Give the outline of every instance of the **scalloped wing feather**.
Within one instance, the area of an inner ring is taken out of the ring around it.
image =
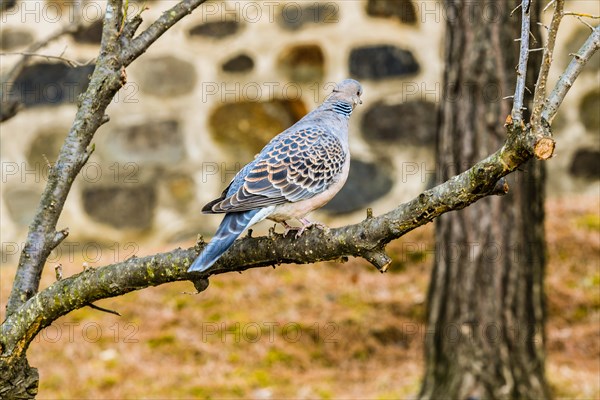
[[[344,148],[336,136],[320,128],[312,127],[298,130],[280,136],[277,141],[272,141],[255,160],[236,177],[220,198],[208,203],[203,210],[214,213],[221,213],[245,211],[309,199],[327,190],[341,174],[346,158]],[[227,192],[235,182],[240,187],[233,193]]]

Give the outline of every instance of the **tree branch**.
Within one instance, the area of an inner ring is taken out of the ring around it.
[[[29,46],[24,52],[19,53],[23,55],[10,70],[0,78],[3,84],[0,90],[0,97],[2,101],[0,113],[0,122],[3,122],[15,116],[23,106],[18,100],[9,98],[3,94],[5,84],[11,85],[14,82],[32,56],[38,56],[37,51],[45,47],[65,34],[74,33],[84,25],[81,16],[82,1],[74,2],[75,7],[73,20],[49,36]],[[47,58],[53,58],[53,56],[43,56]]]
[[[122,56],[124,64],[128,65],[134,60],[146,51],[149,46],[153,43],[176,23],[207,0],[184,0],[162,14],[163,15],[159,18],[137,37],[130,41],[128,46],[123,48]],[[124,31],[128,34],[133,35],[141,19],[136,16],[130,22],[125,25]]]
[[[414,199],[381,216],[368,218],[357,224],[326,231],[311,229],[298,239],[275,234],[271,237],[246,237],[235,242],[231,249],[223,255],[211,269],[202,273],[188,273],[187,268],[205,244],[201,244],[186,250],[179,249],[166,253],[130,260],[100,268],[89,268],[79,274],[60,280],[31,298],[13,314],[9,315],[0,328],[0,335],[5,357],[20,357],[37,333],[59,317],[101,299],[120,295],[147,287],[180,280],[191,280],[199,291],[207,287],[207,278],[211,275],[285,263],[309,263],[339,259],[346,256],[363,257],[384,271],[390,260],[383,252],[385,245],[393,240],[447,212],[463,208],[489,195],[506,193],[507,189],[506,181],[501,179],[533,156],[533,134],[531,130],[514,129],[514,125],[508,125],[508,140],[502,148],[468,170],[425,192]]]
[[[88,148],[97,129],[108,120],[104,113],[116,93],[125,83],[125,67],[139,55],[176,22],[188,14],[206,0],[183,0],[166,12],[135,40],[135,51],[122,51],[122,43],[119,39],[123,18],[123,0],[109,0],[106,5],[100,53],[87,90],[80,100],[76,117],[61,149],[55,165],[50,171],[47,184],[40,201],[34,220],[30,226],[26,243],[21,253],[13,287],[6,308],[8,316],[13,313],[38,291],[41,274],[47,258],[56,242],[56,225],[72,184],[80,170],[86,163],[94,147]],[[125,33],[133,35],[142,20],[138,14],[124,28]]]
[[[600,26],[598,24],[588,38],[573,58],[563,74],[560,77],[556,85],[547,99],[546,104],[541,114],[543,119],[551,123],[556,114],[558,109],[572,85],[583,69],[586,64],[600,47]]]
[[[85,163],[80,154],[84,154],[95,132],[100,125],[104,111],[122,84],[115,73],[120,68],[114,56],[113,41],[116,34],[115,27],[120,19],[122,2],[118,0],[109,0],[104,21],[104,31],[102,39],[101,52],[88,88],[81,101],[73,124],[61,149],[56,163],[50,171],[48,182],[44,191],[33,222],[30,226],[25,246],[21,253],[14,284],[7,305],[7,314],[11,314],[23,303],[37,292],[42,271],[46,260],[56,242],[56,224],[62,210],[73,181]]]
[[[83,66],[91,64],[95,59],[93,58],[86,62],[78,62],[78,61],[66,58],[61,55],[58,56],[35,53],[25,52],[7,52],[3,53],[0,53],[0,56],[13,55],[19,55],[27,57],[39,57],[44,58],[48,60],[57,60],[63,62],[71,67]]]
[[[526,85],[527,65],[529,54],[530,19],[530,0],[523,0],[521,4],[522,14],[522,24],[520,40],[519,62],[517,69],[517,78],[512,111],[511,114],[514,123],[521,125],[523,118],[523,109],[524,93]]]
[[[74,18],[71,22],[65,25],[49,36],[29,46],[23,53],[24,56],[2,77],[2,82],[10,82],[15,80],[24,67],[30,56],[34,55],[41,49],[47,46],[54,41],[66,34],[74,33],[83,26],[83,22],[81,14],[82,1],[78,1],[74,2],[75,7],[76,7],[73,13]]]
[[[541,126],[542,118],[541,113],[545,105],[547,80],[553,58],[553,54],[557,35],[560,23],[562,19],[563,15],[564,0],[556,0],[555,4],[555,8],[548,32],[548,37],[544,49],[540,70],[535,88],[533,108],[531,119],[532,126]]]

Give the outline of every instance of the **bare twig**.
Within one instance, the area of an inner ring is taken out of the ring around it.
[[[147,48],[153,43],[173,25],[207,0],[184,0],[165,12],[152,24],[143,32],[131,41],[127,47],[123,49],[122,55],[124,64],[127,65],[146,51]],[[139,25],[138,21],[142,18],[134,17],[131,22],[135,27],[135,24]],[[126,23],[124,30],[128,32],[135,31],[132,27],[128,27]]]
[[[535,88],[533,104],[533,109],[531,117],[531,122],[535,129],[541,125],[541,112],[545,104],[547,80],[550,69],[553,59],[553,54],[558,31],[563,15],[564,0],[556,0],[553,16],[549,27],[548,36],[544,49],[540,70]]]
[[[55,266],[55,277],[57,281],[59,281],[63,279],[63,273],[62,266],[61,264],[57,264],[59,265]]]
[[[0,96],[2,100],[0,116],[0,122],[5,121],[15,116],[24,107],[21,101],[10,96],[5,95],[5,85],[14,82],[32,56],[37,56],[38,51],[59,38],[66,34],[76,32],[82,25],[81,11],[82,1],[74,1],[75,8],[74,17],[72,21],[44,39],[31,45],[22,53],[23,55],[12,68],[7,71],[0,79],[2,83],[0,90]]]
[[[522,7],[522,5],[524,4],[520,3],[510,12],[510,17],[512,17],[515,12],[521,7]]]
[[[544,7],[543,12],[545,12],[554,4],[556,0],[553,0],[549,1],[547,5]]]
[[[576,16],[576,17],[581,23],[585,25],[592,31],[594,30],[594,27],[590,24],[582,19],[580,16]]]
[[[60,56],[48,55],[35,53],[25,52],[8,52],[4,53],[0,53],[0,56],[11,55],[19,55],[29,57],[39,57],[44,58],[48,60],[57,60],[61,61],[65,63],[71,67],[85,66],[91,64],[95,59],[94,57],[88,61],[83,63],[70,59]]]
[[[594,30],[573,58],[563,74],[560,77],[554,88],[550,94],[542,111],[541,115],[543,119],[551,123],[560,105],[571,87],[585,65],[600,47],[600,25],[594,28]]]
[[[83,26],[83,22],[81,10],[82,5],[82,1],[75,1],[73,4],[75,7],[72,21],[65,25],[49,36],[38,42],[34,43],[27,48],[23,53],[24,56],[2,77],[2,82],[13,82],[22,70],[31,56],[37,56],[38,51],[66,34],[74,33]]]
[[[55,233],[54,236],[50,241],[49,245],[51,249],[52,250],[58,246],[69,234],[69,230],[70,229],[66,228],[62,230]]]
[[[599,19],[600,19],[600,16],[596,15],[589,14],[585,13],[574,12],[568,11],[566,11],[562,14],[565,16],[575,16],[584,18]]]
[[[114,310],[109,309],[95,305],[91,303],[90,302],[87,306],[93,309],[111,314],[119,316],[121,316],[122,315],[118,312]]]
[[[521,33],[520,42],[519,61],[517,69],[517,78],[515,90],[513,106],[511,114],[513,122],[520,125],[523,119],[523,106],[528,56],[529,58],[529,46],[530,24],[530,0],[523,0],[521,4],[522,12]]]

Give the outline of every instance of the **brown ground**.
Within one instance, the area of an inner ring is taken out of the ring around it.
[[[389,246],[397,254],[391,273],[382,275],[359,259],[343,264],[330,263],[310,266],[283,266],[273,270],[258,270],[212,278],[209,289],[198,296],[184,293],[194,291],[190,283],[171,284],[103,301],[98,305],[120,311],[121,318],[87,308],[69,314],[44,331],[32,345],[28,353],[31,364],[39,368],[41,379],[40,398],[183,398],[348,398],[391,399],[411,397],[418,390],[423,364],[422,357],[424,302],[432,258],[432,227],[428,225]],[[598,198],[579,198],[549,202],[547,225],[550,258],[546,283],[549,313],[547,374],[557,398],[600,398],[600,204]],[[0,269],[2,313],[14,271],[14,266]],[[79,260],[70,266],[63,263],[65,277],[79,271],[82,264]],[[44,286],[54,281],[54,272],[49,267],[44,274]]]

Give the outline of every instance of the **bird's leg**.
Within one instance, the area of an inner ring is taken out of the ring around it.
[[[326,229],[328,227],[327,226],[319,222],[313,222],[305,218],[299,218],[298,221],[301,222],[302,226],[299,230],[296,235],[296,238],[298,238],[302,235],[305,230],[309,228],[314,226],[322,230]]]
[[[288,233],[292,230],[298,229],[292,226],[291,226],[284,220],[279,223],[284,226],[285,230],[284,231],[283,236],[286,237]]]

